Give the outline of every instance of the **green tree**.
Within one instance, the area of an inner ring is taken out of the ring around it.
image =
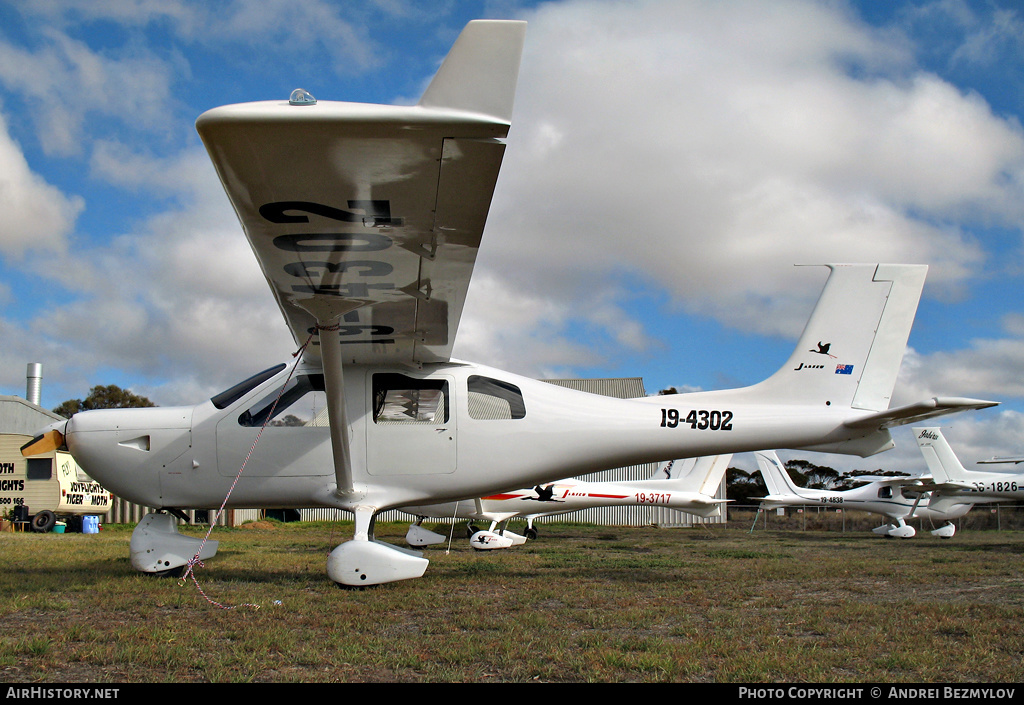
[[[98,385],[91,388],[89,395],[84,400],[78,399],[67,400],[52,410],[53,412],[70,419],[77,412],[96,409],[153,407],[157,405],[145,397],[137,395],[116,385]]]
[[[795,484],[812,489],[833,489],[841,480],[840,474],[832,468],[825,466],[820,466],[802,459],[793,459],[784,464]]]
[[[726,470],[726,497],[738,505],[757,504],[757,498],[766,496],[768,492],[759,470],[749,473],[739,468],[731,467]]]

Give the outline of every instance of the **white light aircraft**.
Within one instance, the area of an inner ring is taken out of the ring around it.
[[[973,503],[932,497],[921,486],[931,477],[876,477],[865,485],[841,491],[811,489],[797,486],[774,451],[757,451],[755,456],[770,494],[760,500],[764,508],[795,506],[822,506],[842,510],[854,509],[879,514],[889,518],[890,522],[874,529],[874,533],[890,537],[911,538],[917,531],[905,521],[911,518],[926,518],[932,520],[946,520],[946,524],[930,532],[940,538],[951,538],[955,532],[955,526],[949,521],[965,514],[972,508]]]
[[[384,509],[467,499],[627,465],[769,448],[796,448],[869,455],[893,446],[888,427],[992,403],[943,397],[889,410],[890,398],[926,275],[926,265],[830,264],[830,276],[793,355],[776,374],[748,388],[623,400],[587,394],[451,358],[451,351],[509,131],[526,23],[477,20],[466,27],[416,106],[319,101],[299,88],[290,99],[218,107],[199,116],[196,126],[301,354],[294,368],[280,363],[193,407],[86,411],[48,429],[24,454],[65,444],[82,468],[117,495],[154,509],[335,507],[354,513],[354,536],[329,554],[326,573],[338,584],[362,586],[420,577],[429,563],[421,554],[374,540],[374,518]],[[178,534],[171,519],[159,511],[141,521],[132,538],[133,566],[154,573],[194,564],[198,541]]]
[[[722,504],[728,501],[714,497],[733,455],[725,455],[679,460],[662,464],[648,480],[590,482],[571,478],[467,501],[415,507],[402,507],[401,510],[416,516],[418,521],[411,526],[405,540],[412,546],[425,546],[443,542],[446,537],[421,527],[424,518],[483,520],[492,522],[487,530],[469,529],[470,546],[479,550],[507,548],[537,537],[534,521],[538,517],[555,515],[596,507],[623,506],[655,506],[671,508],[704,517],[720,516]],[[523,517],[527,522],[525,537],[506,530],[508,520]]]
[[[939,428],[913,428],[919,446],[933,477],[932,491],[943,497],[955,497],[977,503],[989,503],[1024,499],[1024,473],[1003,471],[974,471],[966,469],[960,462]],[[1006,462],[1017,462],[1009,458]]]

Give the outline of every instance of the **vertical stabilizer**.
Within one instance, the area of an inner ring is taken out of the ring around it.
[[[699,458],[694,473],[698,478],[703,470],[703,481],[697,489],[698,494],[710,496],[716,495],[732,458],[732,453]]]
[[[776,451],[758,451],[754,453],[764,481],[771,495],[794,495],[799,494],[799,488],[793,483],[791,478],[775,452]]]
[[[914,427],[913,432],[933,478],[936,483],[948,483],[965,482],[968,471],[962,465],[938,427],[926,428]]]
[[[832,264],[829,279],[789,361],[767,380],[751,388],[773,402],[823,404],[875,411],[888,409],[927,273],[927,265],[871,264]]]
[[[720,484],[732,458],[731,454],[674,460],[661,465],[652,479],[664,479],[671,483],[672,491],[701,494],[713,497],[717,494]]]

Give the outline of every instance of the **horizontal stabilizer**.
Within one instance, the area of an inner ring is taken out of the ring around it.
[[[702,506],[692,506],[684,510],[678,510],[690,514],[704,518],[713,518],[721,516],[721,504],[714,504],[716,505]]]
[[[996,402],[957,397],[935,397],[931,399],[900,407],[884,410],[871,415],[848,421],[844,425],[850,428],[889,428],[968,410],[988,408],[1000,404]]]

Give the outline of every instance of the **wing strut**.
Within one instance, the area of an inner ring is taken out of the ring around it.
[[[349,424],[347,420],[340,327],[336,324],[325,326],[319,326],[320,350],[325,381],[325,387],[337,488],[337,495],[342,496],[352,494],[354,490],[350,447],[349,442]]]

